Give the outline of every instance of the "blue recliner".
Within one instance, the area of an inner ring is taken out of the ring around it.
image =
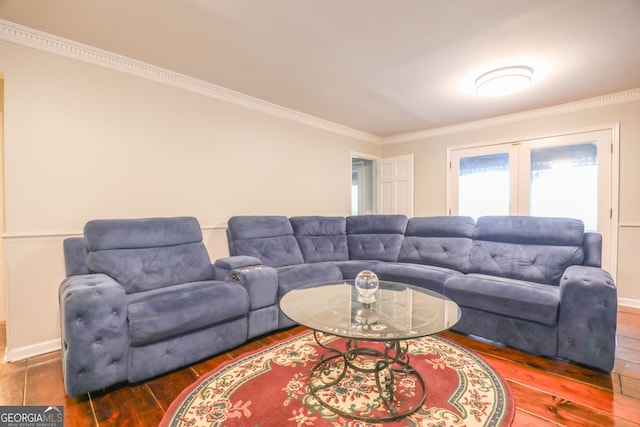
[[[95,220],[85,224],[84,237],[65,239],[64,248],[67,277],[62,283],[59,290],[62,337],[62,359],[65,385],[68,396],[76,396],[110,386],[123,381],[136,382],[162,374],[215,354],[223,352],[245,342],[248,337],[248,321],[251,298],[245,285],[236,279],[216,280],[215,271],[203,242],[200,226],[194,217],[121,220]]]

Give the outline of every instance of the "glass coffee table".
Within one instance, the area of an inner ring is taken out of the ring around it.
[[[326,351],[310,372],[308,382],[310,392],[321,405],[341,415],[361,420],[379,422],[395,420],[408,416],[419,409],[426,399],[427,389],[424,378],[411,366],[408,351],[408,340],[435,334],[450,328],[460,320],[460,309],[454,302],[440,294],[418,287],[394,282],[380,281],[378,289],[375,293],[375,302],[363,303],[352,280],[310,284],[288,292],[280,299],[280,309],[290,319],[313,330],[316,342]],[[349,369],[360,374],[375,377],[375,389],[388,411],[388,416],[373,416],[368,413],[349,412],[341,410],[323,391],[340,386]],[[399,383],[408,381],[415,385],[415,393],[410,400],[394,393]],[[334,345],[335,337],[345,338],[343,346]]]

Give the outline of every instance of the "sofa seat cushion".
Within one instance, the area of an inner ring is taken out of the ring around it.
[[[246,316],[249,309],[249,296],[247,292],[240,284],[233,282],[211,281],[201,281],[188,283],[127,295],[127,307],[131,345],[136,346],[144,345],[241,317]]]
[[[459,306],[468,307],[487,312],[538,323],[551,327],[557,326],[560,297],[560,287],[478,274],[467,274],[469,275],[454,276],[447,280],[444,287],[444,295],[456,302]]]
[[[462,273],[443,267],[430,266],[421,264],[399,263],[380,263],[373,267],[373,271],[377,274],[380,280],[385,280],[403,283],[417,286],[431,290],[439,293],[443,293],[444,284],[446,280],[454,276],[461,276]]]
[[[320,282],[342,280],[343,278],[342,273],[335,263],[331,262],[325,263],[303,264],[295,266],[290,266],[278,268],[278,297],[282,296],[291,290],[303,285]]]

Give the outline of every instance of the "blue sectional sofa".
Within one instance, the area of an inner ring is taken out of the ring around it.
[[[236,216],[229,219],[227,231],[230,256],[210,262],[197,219],[189,217],[91,221],[85,225],[84,236],[64,240],[64,253],[67,276],[59,287],[64,382],[68,396],[77,396],[122,382],[139,382],[238,346],[249,339],[294,324],[278,310],[278,300],[285,293],[304,284],[332,280],[353,279],[361,270],[372,269],[381,279],[404,282],[440,292],[457,302],[463,311],[461,321],[453,328],[459,332],[481,336],[536,354],[561,358],[610,372],[614,361],[616,317],[616,289],[610,275],[600,267],[601,239],[597,233],[585,233],[583,223],[574,219],[518,217],[482,217],[476,223],[468,217],[443,217],[409,218],[395,214],[345,217]]]
[[[303,284],[330,280],[353,279],[361,270],[370,269],[382,279],[412,284],[440,292],[458,303],[462,312],[462,319],[453,329],[459,332],[479,336],[535,354],[560,358],[606,371],[613,369],[617,307],[617,293],[611,275],[601,268],[601,236],[596,233],[585,233],[583,223],[577,219],[516,216],[482,217],[475,221],[468,217],[417,217],[409,219],[401,215],[368,215],[370,216],[330,217],[238,216],[229,218],[227,232],[230,256],[216,261],[220,276],[232,277],[234,271],[259,268],[277,272],[277,298]],[[260,319],[265,330],[289,327],[293,322],[277,312],[275,304],[269,316]]]
[[[248,339],[248,316],[251,304],[250,292],[240,282],[215,280],[215,271],[202,240],[201,228],[194,217],[123,220],[99,220],[87,222],[82,238],[70,238],[63,241],[67,277],[59,287],[62,343],[62,359],[65,388],[68,396],[77,396],[125,381],[136,382],[155,376],[240,345]]]

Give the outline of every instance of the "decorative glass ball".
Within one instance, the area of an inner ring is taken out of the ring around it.
[[[355,279],[355,285],[359,294],[358,301],[367,304],[375,302],[375,292],[377,291],[379,284],[379,280],[376,274],[368,270],[364,270],[357,275]]]
[[[369,326],[377,324],[379,317],[378,313],[373,309],[368,307],[361,306],[355,313],[354,319],[357,324],[365,326]]]

